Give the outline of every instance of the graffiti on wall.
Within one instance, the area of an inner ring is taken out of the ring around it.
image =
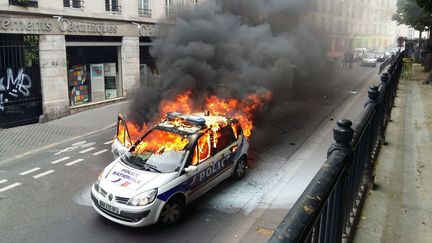
[[[5,111],[5,105],[10,102],[15,101],[23,97],[29,97],[31,93],[30,90],[32,86],[32,81],[29,75],[25,74],[23,68],[19,69],[15,77],[11,68],[7,68],[6,76],[0,76],[0,112]]]

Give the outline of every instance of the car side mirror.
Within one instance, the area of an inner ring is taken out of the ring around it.
[[[196,172],[198,171],[198,167],[196,166],[191,165],[189,166],[183,170],[187,173],[194,172]]]

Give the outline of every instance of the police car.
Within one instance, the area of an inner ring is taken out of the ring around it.
[[[100,214],[111,221],[128,226],[139,227],[153,224],[158,222],[169,225],[178,222],[181,218],[187,205],[222,181],[230,177],[237,179],[244,177],[247,161],[248,141],[244,136],[239,122],[235,119],[219,116],[211,116],[204,114],[185,115],[178,113],[169,113],[164,120],[151,129],[133,143],[129,139],[126,123],[120,118],[117,128],[117,138],[113,149],[118,157],[102,171],[92,188],[91,197],[94,209]]]

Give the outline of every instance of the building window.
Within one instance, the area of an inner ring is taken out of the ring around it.
[[[64,4],[64,7],[77,8],[83,8],[84,6],[84,1],[80,0],[63,0]]]
[[[121,6],[119,5],[119,1],[117,0],[105,0],[105,5],[106,11],[108,11],[116,13],[121,13]]]
[[[165,0],[165,15],[168,16],[166,17],[171,16],[171,9],[173,4],[172,0]]]
[[[149,0],[140,0],[138,1],[139,5],[139,15],[143,17],[146,17],[151,18],[152,14],[152,12],[149,6]]]
[[[21,6],[26,7],[38,7],[38,0],[25,0],[27,1],[19,0],[9,0],[9,5]]]

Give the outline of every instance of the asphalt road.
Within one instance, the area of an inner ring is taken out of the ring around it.
[[[250,152],[249,174],[242,180],[237,182],[227,180],[190,205],[187,216],[181,224],[171,227],[152,226],[141,228],[130,228],[115,224],[98,215],[91,206],[90,196],[90,187],[103,167],[113,160],[110,149],[114,128],[9,162],[0,166],[0,242],[218,242],[224,239],[241,240],[241,235],[237,235],[242,225],[250,219],[249,213],[257,207],[266,191],[275,186],[272,179],[288,159],[304,142],[321,123],[327,117],[369,77],[376,74],[376,69],[360,67],[348,70],[341,70],[337,76],[318,79],[314,82],[295,84],[295,90],[288,99],[274,107],[266,115],[265,119],[261,119],[259,129],[254,135]]]

